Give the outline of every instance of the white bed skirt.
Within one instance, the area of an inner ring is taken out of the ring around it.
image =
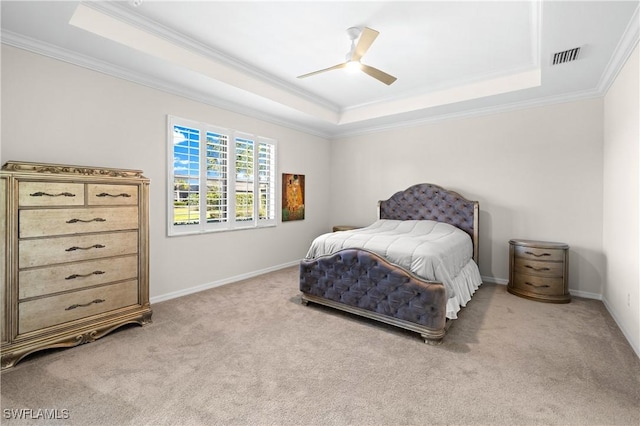
[[[449,319],[456,319],[458,310],[465,306],[472,296],[482,283],[482,279],[478,267],[474,261],[470,260],[460,271],[458,275],[449,282],[446,286],[448,294],[447,309],[446,317]]]

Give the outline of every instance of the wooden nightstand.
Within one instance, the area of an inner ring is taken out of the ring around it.
[[[347,225],[336,225],[338,226],[333,226],[333,232],[344,231],[352,230],[361,228],[362,227]]]
[[[510,247],[510,259],[508,291],[512,294],[537,301],[553,303],[570,303],[570,297],[568,286],[568,255],[569,245],[562,243],[513,239],[509,241]]]

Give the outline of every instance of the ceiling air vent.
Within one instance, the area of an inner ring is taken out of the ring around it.
[[[552,65],[556,65],[576,60],[580,51],[580,47],[575,48],[564,51],[555,53],[553,56],[553,60]]]

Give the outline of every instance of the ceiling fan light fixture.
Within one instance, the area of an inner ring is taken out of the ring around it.
[[[356,27],[350,27],[347,31],[351,39],[351,48],[345,59],[345,62],[335,65],[331,67],[315,71],[298,76],[297,78],[304,78],[337,69],[345,69],[349,72],[357,72],[361,71],[366,74],[387,85],[389,85],[396,81],[396,77],[388,74],[378,69],[360,62],[361,58],[364,56],[380,32],[364,26],[362,30]],[[354,41],[359,37],[357,44]]]
[[[361,71],[362,67],[360,61],[348,61],[346,64],[345,70],[349,73],[351,74],[355,74]]]

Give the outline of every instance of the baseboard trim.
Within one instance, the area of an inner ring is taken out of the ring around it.
[[[253,271],[243,274],[212,282],[203,284],[174,292],[149,298],[151,303],[156,303],[195,293],[209,289],[232,283],[282,269],[299,264],[299,260],[294,261],[260,270]],[[604,300],[600,294],[570,289],[570,294],[573,296],[599,300]],[[508,285],[508,280],[506,279],[489,276],[481,276],[483,283],[491,283],[501,285]]]
[[[640,343],[633,340],[631,335],[625,328],[620,320],[616,314],[616,311],[612,308],[607,299],[603,297],[601,299],[605,307],[627,340],[629,344],[634,351],[636,355],[640,358],[640,347],[637,345]]]
[[[585,291],[569,289],[570,294],[573,296],[585,298],[589,299],[602,300],[602,295],[597,293],[585,292]]]
[[[602,295],[595,293],[587,292],[579,290],[575,290],[569,289],[570,294],[573,296],[585,298],[598,300],[602,300]],[[483,283],[490,283],[502,285],[508,285],[508,279],[499,278],[490,276],[481,276]]]
[[[196,293],[206,290],[240,281],[289,267],[294,266],[299,264],[300,260],[296,260],[291,262],[286,263],[263,269],[257,270],[216,281],[202,284],[200,285],[152,297],[150,299],[151,304],[157,303]]]
[[[509,280],[500,278],[488,276],[481,276],[483,283],[490,283],[502,285],[507,285]]]

